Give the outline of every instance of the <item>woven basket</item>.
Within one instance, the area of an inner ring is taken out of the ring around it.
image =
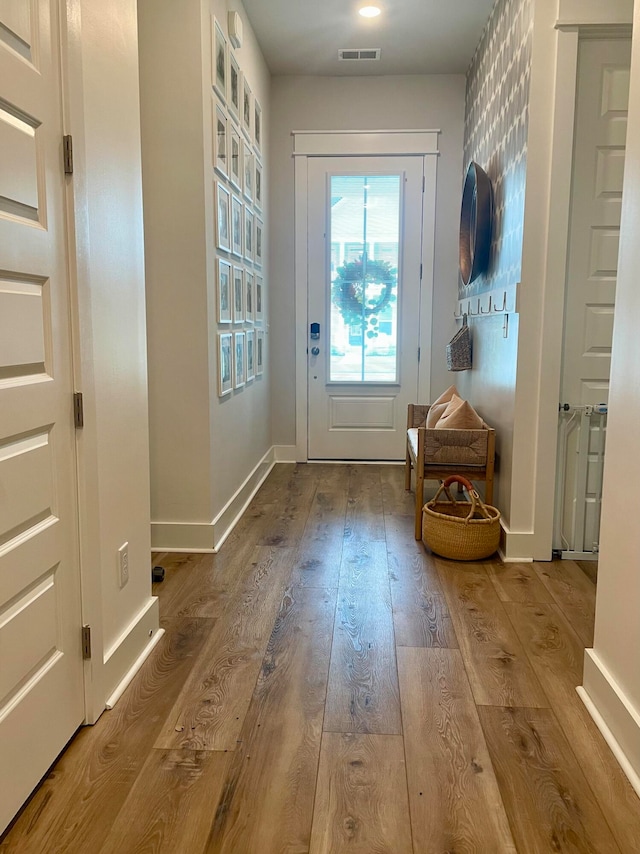
[[[471,369],[472,365],[471,338],[470,330],[466,322],[466,314],[462,326],[456,333],[446,347],[447,367],[449,371],[462,371]]]
[[[433,499],[424,506],[422,521],[422,540],[437,555],[456,560],[477,560],[491,556],[498,548],[500,536],[500,513],[496,508],[483,503],[473,486],[466,478],[454,474],[446,479]],[[466,489],[472,501],[455,501],[449,490],[449,486],[455,482],[461,483]],[[438,500],[444,490],[449,500],[444,502]]]

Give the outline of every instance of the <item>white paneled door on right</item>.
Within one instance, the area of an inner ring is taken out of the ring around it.
[[[0,5],[0,828],[2,832],[84,718],[83,675],[75,468],[69,289],[66,255],[58,0],[1,0]]]
[[[419,341],[424,179],[424,156],[374,156],[368,157],[326,157],[308,158],[308,309],[309,327],[308,364],[308,459],[361,460],[402,460],[405,456],[407,404],[418,401]]]
[[[631,45],[629,38],[604,39],[586,38],[579,43],[572,186],[560,403],[569,404],[569,411],[560,413],[555,546],[567,554],[596,555],[599,547],[599,526],[606,425],[606,415],[590,414],[582,407],[608,403],[608,399],[626,139]]]
[[[586,40],[580,42],[579,56],[569,253],[566,300],[561,401],[574,405],[607,403],[616,283],[630,75],[630,39]]]

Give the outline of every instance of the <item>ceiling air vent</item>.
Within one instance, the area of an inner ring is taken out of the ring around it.
[[[339,49],[338,54],[339,60],[359,61],[368,60],[380,60],[381,50],[382,49],[378,48],[357,49],[353,48],[351,49]]]

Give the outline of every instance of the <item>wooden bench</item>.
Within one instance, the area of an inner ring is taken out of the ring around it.
[[[424,480],[442,480],[452,474],[460,474],[472,481],[485,481],[485,502],[491,505],[493,498],[493,485],[495,458],[495,430],[484,422],[482,428],[469,430],[459,429],[427,429],[423,425],[430,407],[426,405],[410,404],[408,408],[405,480],[405,489],[411,490],[411,469],[415,469],[415,538],[420,540],[422,529],[422,510],[424,503]]]

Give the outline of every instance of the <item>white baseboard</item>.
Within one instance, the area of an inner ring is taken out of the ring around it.
[[[273,445],[212,522],[214,551],[218,551],[235,526],[275,464],[275,447]]]
[[[518,532],[512,531],[501,518],[501,532],[500,545],[498,551],[502,561],[505,563],[516,562],[533,562],[534,536],[533,532]]]
[[[511,563],[524,563],[533,562],[533,558],[527,557],[507,556],[504,552],[500,546],[497,551],[499,557],[502,563],[506,564]]]
[[[108,699],[105,704],[106,710],[111,710],[115,705],[122,695],[147,658],[165,633],[164,628],[159,628],[155,634],[151,637],[147,645],[142,651]]]
[[[278,449],[289,446],[272,446],[245,479],[214,519],[209,522],[151,522],[151,549],[157,552],[182,552],[213,553],[217,552],[231,532],[275,464]]]
[[[213,553],[215,550],[213,546],[213,527],[212,522],[151,522],[151,545],[152,551],[171,552],[196,552]]]
[[[640,796],[640,711],[636,709],[597,654],[593,649],[585,649],[583,685],[577,689],[578,693],[637,794]]]
[[[133,674],[129,675],[134,665],[140,666],[146,656],[144,653],[159,632],[159,606],[157,597],[150,597],[147,602],[117,639],[104,654],[104,673],[103,680],[106,698],[111,698],[125,679],[131,679]]]
[[[275,461],[281,463],[296,463],[296,457],[297,449],[295,445],[274,445],[273,447],[274,457]]]
[[[305,462],[310,465],[329,465],[342,466],[346,465],[369,466],[405,466],[405,460],[371,460],[319,459],[310,459]]]

